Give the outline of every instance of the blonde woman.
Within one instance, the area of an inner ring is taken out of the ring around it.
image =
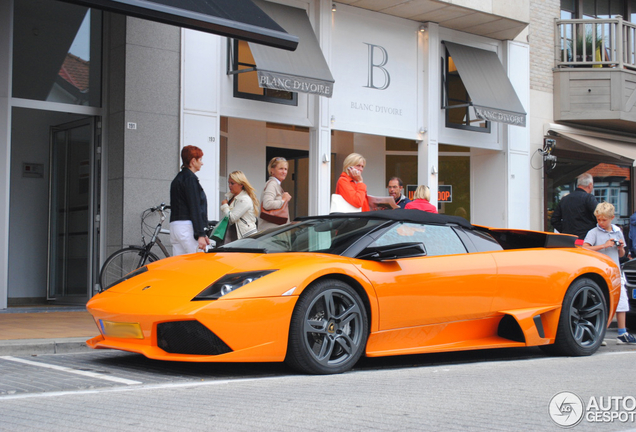
[[[227,199],[222,201],[220,209],[222,213],[223,217],[229,216],[229,226],[224,240],[224,244],[249,236],[257,231],[256,220],[256,214],[258,214],[259,203],[254,189],[249,182],[243,172],[239,171],[233,171],[228,178],[228,184],[229,192],[225,194]]]
[[[369,211],[369,206],[367,198],[367,187],[363,182],[362,173],[366,164],[366,159],[358,153],[352,153],[346,157],[343,163],[343,170],[337,182],[335,193],[340,195],[350,204],[355,207],[360,208],[364,211]]]
[[[268,165],[268,172],[270,177],[266,184],[263,192],[261,196],[261,201],[263,209],[268,210],[274,210],[283,208],[292,198],[290,194],[283,191],[282,182],[286,179],[288,171],[288,163],[286,159],[282,157],[276,157],[271,159]],[[289,217],[285,223],[280,225],[264,220],[259,217],[258,224],[259,231],[283,225],[289,222]]]
[[[421,185],[415,190],[413,198],[414,198],[412,202],[406,204],[405,209],[415,209],[428,212],[434,213],[438,213],[437,208],[430,203],[430,188],[425,185]]]

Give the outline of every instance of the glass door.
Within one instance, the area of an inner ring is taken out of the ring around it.
[[[96,181],[99,163],[96,153],[94,118],[87,118],[79,121],[51,127],[51,146],[50,169],[48,278],[47,299],[66,304],[85,304],[91,296],[96,271],[98,227],[96,223],[98,190]]]

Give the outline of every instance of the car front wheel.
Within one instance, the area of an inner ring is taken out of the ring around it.
[[[555,343],[550,346],[544,346],[545,350],[551,354],[574,356],[584,356],[593,354],[600,346],[605,335],[608,317],[608,310],[605,298],[599,286],[589,278],[583,278],[574,282],[568,289],[564,298]]]
[[[357,292],[347,284],[338,280],[322,280],[311,285],[303,292],[296,305],[290,325],[288,351],[286,360],[289,365],[302,372],[314,374],[332,374],[344,372],[352,368],[364,352],[368,336],[368,322],[367,313],[362,300]]]

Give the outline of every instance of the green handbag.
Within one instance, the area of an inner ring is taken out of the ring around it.
[[[210,237],[213,240],[217,243],[222,243],[225,237],[229,224],[229,216],[225,216],[222,220],[218,222],[212,233]]]

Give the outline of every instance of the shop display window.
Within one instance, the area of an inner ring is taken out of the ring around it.
[[[445,112],[445,124],[447,128],[463,129],[472,131],[489,133],[491,127],[490,122],[477,117],[469,95],[454,63],[447,50],[445,56],[442,60],[442,106]]]
[[[248,43],[243,41],[228,39],[228,51],[231,55],[228,61],[233,71],[240,71],[234,74],[234,84],[233,97],[240,98],[297,106],[297,98],[297,93],[273,89],[259,87],[255,61],[252,54]]]

